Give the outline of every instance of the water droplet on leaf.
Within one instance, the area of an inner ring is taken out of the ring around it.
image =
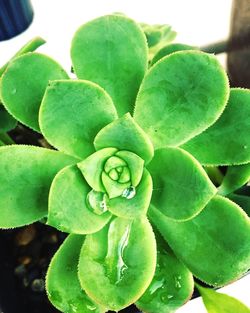
[[[104,213],[108,210],[107,203],[107,197],[105,193],[94,191],[96,190],[92,190],[88,193],[87,198],[87,204],[90,210],[94,212],[95,214],[100,215]]]
[[[122,196],[123,197],[127,199],[132,199],[136,194],[136,190],[134,186],[131,186],[127,188],[123,191]]]

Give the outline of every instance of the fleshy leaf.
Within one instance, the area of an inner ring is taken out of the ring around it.
[[[108,15],[96,19],[80,27],[73,38],[71,50],[71,56],[75,73],[81,79],[86,79],[95,82],[105,89],[110,94],[117,109],[119,116],[132,111],[137,93],[143,77],[147,68],[147,46],[145,36],[139,26],[133,21],[127,17],[116,15]]]
[[[96,149],[98,150],[107,147],[113,146],[120,150],[128,150],[134,152],[148,163],[152,158],[154,154],[154,149],[152,144],[145,132],[144,132],[134,120],[129,113],[113,122],[105,127],[99,132],[95,138],[94,143]]]
[[[192,46],[180,43],[172,43],[165,46],[158,51],[153,58],[151,64],[152,65],[164,57],[172,53],[180,51],[189,50],[196,50],[197,48]]]
[[[183,150],[178,148],[164,148],[155,151],[155,155],[153,161],[148,165],[148,169],[151,174],[153,181],[153,193],[151,203],[166,216],[178,220],[186,220],[192,218],[200,212],[214,195],[217,191],[215,187],[209,179],[205,171],[202,167],[190,154]]]
[[[1,98],[6,109],[19,121],[37,131],[40,131],[38,120],[38,114],[43,95],[50,80],[68,79],[68,75],[57,62],[45,55],[38,53],[27,53],[15,59],[10,64],[2,76],[1,89]]]
[[[247,214],[250,218],[250,196],[235,194],[231,194],[227,196],[228,198],[238,204]]]
[[[17,121],[9,114],[1,103],[0,104],[0,133],[4,132],[8,132],[10,130],[15,128],[17,124]]]
[[[250,181],[250,163],[242,165],[228,167],[228,168],[221,185],[218,190],[218,192],[222,195],[226,195],[238,189],[249,181]]]
[[[88,194],[91,190],[80,171],[76,166],[71,166],[63,169],[57,174],[52,183],[49,196],[49,205],[48,224],[62,231],[71,233],[82,234],[86,234],[95,232],[101,229],[109,220],[111,216],[110,212],[105,212],[99,215],[95,213],[88,202]],[[102,204],[100,200],[100,210]]]
[[[102,172],[102,177],[101,175],[103,185],[105,190],[107,193],[110,199],[117,197],[118,197],[123,194],[124,190],[130,186],[131,184],[131,182],[119,183],[121,182],[116,181],[111,178],[104,172]]]
[[[198,216],[188,221],[182,222],[177,222],[165,217],[161,212],[152,206],[149,210],[149,215],[153,222],[175,253],[178,258],[185,264],[196,277],[210,285],[217,286],[222,286],[231,282],[237,279],[241,276],[249,269],[250,261],[250,219],[242,209],[233,202],[220,196],[215,196]]]
[[[0,78],[8,66],[11,61],[12,61],[19,56],[20,56],[26,53],[34,51],[42,45],[46,43],[46,42],[43,38],[39,37],[35,37],[28,42],[19,50],[17,52],[9,61],[2,66],[1,65],[0,72]]]
[[[137,307],[144,312],[151,313],[173,312],[189,300],[193,292],[194,284],[192,273],[179,261],[164,241],[159,236],[156,236],[157,242],[157,260],[156,271],[154,277],[146,291],[140,299],[136,303]]]
[[[104,169],[105,162],[106,162],[108,158],[115,154],[115,152],[118,150],[114,148],[107,148],[100,150],[91,155],[81,162],[77,164],[78,167],[81,171],[88,184],[95,190],[101,192],[106,192],[102,183],[101,178],[102,173]]]
[[[229,89],[228,80],[225,72],[215,57],[209,54],[198,51],[181,51],[172,54],[159,61],[147,73],[139,91],[136,103],[134,115],[135,120],[143,129],[148,134],[154,145],[155,149],[167,146],[177,146],[183,143],[202,132],[216,121],[223,111],[228,99]]]
[[[57,81],[51,82],[47,89],[41,105],[39,116],[39,121],[42,132],[50,144],[62,151],[77,157],[83,158],[89,155],[95,151],[93,141],[97,133],[105,126],[114,120],[117,116],[116,110],[109,95],[101,88],[96,84],[86,81],[69,81]]]
[[[13,145],[0,148],[0,228],[10,228],[17,227],[29,224],[42,218],[47,215],[48,207],[48,199],[49,189],[53,179],[57,172],[61,170],[65,166],[76,163],[75,159],[59,152],[42,148],[31,146]]]
[[[204,165],[237,165],[250,162],[250,135],[249,137],[250,129],[250,90],[234,88],[236,89],[231,89],[229,101],[223,113],[217,122],[203,133],[186,143],[182,148],[188,151]]]
[[[140,219],[129,220],[121,218],[115,218],[111,223],[107,225],[99,232],[87,236],[81,252],[79,266],[79,276],[82,288],[86,291],[86,293],[98,303],[111,310],[118,311],[135,302],[144,292],[150,283],[154,274],[156,263],[156,245],[154,235],[151,227],[146,218]]]
[[[222,293],[217,292],[211,289],[202,287],[200,285],[196,284],[197,287],[202,297],[203,302],[206,308],[208,313],[249,313],[250,309],[238,300],[232,297]]]
[[[150,174],[145,168],[140,184],[136,187],[135,192],[135,196],[128,200],[126,197],[117,197],[109,200],[107,203],[109,211],[113,213],[114,215],[125,218],[137,218],[146,215],[150,202],[152,193],[152,180]]]
[[[105,312],[105,310],[91,300],[82,289],[79,282],[77,272],[80,250],[84,241],[84,236],[70,234],[53,257],[48,270],[46,280],[46,288],[49,299],[54,306],[60,311],[70,313],[98,313]]]
[[[116,157],[117,156],[126,162],[128,166],[130,172],[131,182],[134,187],[136,187],[139,183],[143,174],[144,160],[135,154],[129,151],[119,151],[116,153]]]

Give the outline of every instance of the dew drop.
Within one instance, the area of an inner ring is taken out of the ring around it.
[[[11,94],[14,94],[12,95],[16,94],[16,90],[17,91],[15,87],[11,92]]]
[[[244,145],[243,148],[246,149],[249,147],[246,145]]]
[[[122,196],[123,197],[127,199],[132,199],[136,194],[136,190],[134,186],[131,186],[127,188],[123,191]]]
[[[95,214],[100,215],[104,213],[108,210],[107,203],[107,197],[105,193],[94,191],[96,190],[92,190],[88,193],[87,198],[87,204],[90,210],[95,213]]]
[[[176,289],[180,289],[181,288],[181,284],[180,279],[181,281],[181,276],[175,276],[174,280],[175,278],[175,287]]]
[[[160,299],[162,302],[166,304],[170,302],[168,301],[173,298],[173,295],[168,294],[164,293],[162,295],[161,293]]]

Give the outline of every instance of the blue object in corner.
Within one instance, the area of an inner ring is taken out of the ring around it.
[[[28,28],[31,23],[33,19],[33,9],[30,0],[0,0],[0,41],[6,40],[11,38],[21,33]]]

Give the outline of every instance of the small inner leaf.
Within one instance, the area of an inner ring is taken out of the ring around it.
[[[125,218],[135,218],[145,216],[150,203],[152,192],[152,180],[150,175],[148,171],[144,169],[143,175],[139,184],[135,189],[135,195],[131,198],[126,197],[122,196],[111,199],[108,200],[107,204],[110,212],[117,216]]]
[[[90,186],[95,190],[101,192],[106,192],[101,179],[102,173],[104,169],[104,166],[109,157],[113,156],[117,150],[118,149],[112,148],[106,148],[101,150],[100,150],[91,155],[81,162],[77,164],[78,167],[81,171],[84,177]]]
[[[129,151],[118,151],[116,154],[116,156],[120,157],[122,159],[127,163],[130,174],[131,184],[135,187],[138,185],[141,179],[143,171],[144,164],[144,160],[135,154]]]
[[[93,141],[97,133],[105,126],[114,120],[117,116],[116,110],[109,95],[101,88],[97,85],[87,81],[78,81],[80,80],[67,81],[64,80],[51,82],[47,88],[42,102],[39,114],[39,121],[42,133],[51,145],[66,153],[73,155],[82,159],[95,151]]]
[[[200,285],[196,284],[197,287],[202,297],[203,302],[206,308],[208,313],[249,313],[250,309],[238,300],[232,297],[225,294],[214,291],[214,290],[202,287]]]
[[[40,106],[44,93],[49,81],[63,79],[68,79],[68,75],[57,62],[45,55],[34,52],[25,54],[13,60],[9,65],[7,69],[4,73],[1,80],[1,98],[5,107],[19,121],[37,131],[41,131],[38,122],[38,114]]]
[[[142,158],[147,163],[152,159],[154,152],[153,146],[148,137],[142,129],[137,125],[129,113],[122,117],[116,120],[105,127],[99,132],[95,138],[94,143],[96,149],[98,150],[109,146],[115,147],[119,150],[127,150],[133,152]]]
[[[229,90],[228,80],[225,72],[216,58],[212,55],[197,51],[181,51],[172,54],[158,62],[147,73],[140,88],[136,102],[134,114],[135,120],[149,136],[154,145],[155,149],[167,146],[177,146],[197,135],[213,124],[219,117],[223,111],[228,100]]]
[[[73,39],[71,49],[71,54],[74,70],[78,78],[85,79],[95,82],[105,89],[111,96],[120,116],[132,110],[139,87],[147,67],[147,48],[146,39],[140,27],[133,21],[126,17],[118,15],[109,15],[95,19],[79,28]]]
[[[231,89],[229,101],[223,113],[216,123],[205,131],[182,146],[182,148],[188,151],[204,165],[238,165],[250,162],[250,135],[249,137],[250,129],[250,90],[235,88]]]
[[[110,212],[103,212],[103,214],[99,214],[102,209],[104,194],[103,195],[99,202],[99,212],[98,214],[96,208],[97,204],[92,202],[89,208],[88,201],[88,195],[91,191],[79,169],[75,166],[71,166],[65,168],[58,173],[54,179],[50,190],[49,199],[49,211],[47,224],[52,226],[62,231],[71,233],[82,234],[86,234],[95,232],[99,230],[108,222],[111,217]]]
[[[156,263],[156,245],[154,235],[150,225],[146,218],[130,220],[119,218],[115,218],[111,223],[107,225],[100,231],[94,234],[87,236],[81,252],[79,264],[79,277],[82,288],[97,302],[101,304],[108,309],[116,311],[126,307],[134,302],[143,294],[153,277]]]
[[[121,183],[118,181],[113,180],[111,177],[104,172],[102,172],[101,179],[102,179],[102,183],[104,187],[105,191],[110,199],[121,196],[126,188],[130,187],[131,186],[131,182],[130,181],[123,183]]]
[[[46,279],[46,288],[49,299],[54,306],[62,312],[73,313],[78,313],[82,312],[87,313],[103,313],[107,310],[97,304],[90,298],[86,294],[82,289],[79,282],[77,274],[77,269],[80,252],[84,240],[83,236],[70,234],[53,257],[49,267]]]
[[[202,167],[192,156],[181,149],[177,148],[166,148],[157,150],[156,149],[154,158],[148,166],[148,168],[152,176],[154,189],[153,189],[152,204],[166,216],[178,220],[186,220],[192,218],[202,210],[217,191],[215,187],[209,179],[205,171]]]

